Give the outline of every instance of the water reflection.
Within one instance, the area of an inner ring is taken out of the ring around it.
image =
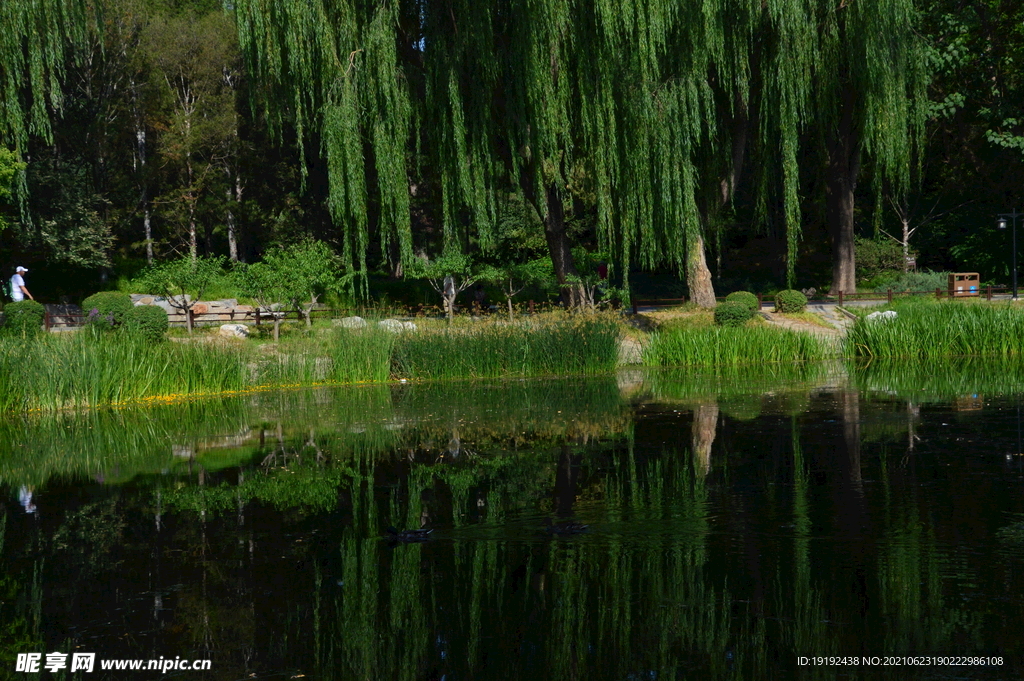
[[[1016,396],[988,382],[981,404],[962,400],[963,381],[948,395],[903,393],[874,369],[831,365],[763,375],[630,374],[608,379],[297,391],[167,407],[11,419],[0,425],[0,481],[9,488],[0,523],[0,647],[5,665],[19,652],[79,649],[107,658],[209,657],[214,668],[194,678],[480,679],[836,678],[838,669],[798,666],[798,655],[1002,655],[1003,666],[845,669],[853,678],[1019,678],[1024,508]],[[429,542],[397,543],[383,539],[386,527],[435,529]],[[544,531],[546,521],[585,522],[587,532],[562,536]]]

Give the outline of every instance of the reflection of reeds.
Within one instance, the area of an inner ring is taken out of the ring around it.
[[[736,366],[743,365],[789,363],[821,360],[839,356],[838,347],[833,343],[809,334],[764,327],[711,327],[697,328],[677,327],[655,334],[644,354],[645,363],[654,366]]]
[[[96,476],[105,481],[121,481],[195,462],[206,471],[267,460],[266,468],[290,465],[316,456],[317,449],[330,453],[333,461],[375,461],[413,450],[433,455],[450,449],[453,432],[472,450],[495,444],[501,447],[567,438],[596,438],[627,432],[631,421],[628,405],[621,401],[613,377],[579,381],[528,380],[494,385],[467,383],[435,383],[390,387],[385,385],[255,393],[236,397],[108,410],[87,410],[5,417],[0,424],[0,483],[39,486],[54,477],[70,480]],[[264,498],[265,494],[252,489],[251,494]]]
[[[898,316],[888,320],[859,320],[849,332],[848,341],[852,353],[858,356],[916,358],[944,358],[975,355],[1000,356],[1017,356],[1024,353],[1024,314],[1010,306],[995,304],[989,305],[953,303],[943,304],[894,306]]]
[[[1024,358],[1015,357],[1001,358],[994,357],[978,358],[961,357],[938,360],[916,361],[881,359],[861,364],[851,371],[851,377],[859,389],[869,392],[882,392],[900,398],[910,399],[916,402],[940,400],[947,401],[970,395],[1012,395],[1024,392]]]

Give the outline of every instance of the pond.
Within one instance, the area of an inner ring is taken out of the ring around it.
[[[934,368],[821,366],[766,373],[738,372],[712,376],[636,371],[603,378],[311,389],[134,409],[9,417],[0,422],[0,664],[9,674],[32,653],[66,653],[67,666],[41,678],[334,679],[733,679],[918,678],[1017,679],[1024,673],[1024,473],[1021,368],[963,363],[938,372]],[[387,527],[433,530],[424,542],[387,539]],[[94,671],[69,673],[73,653],[94,654]],[[209,660],[209,670],[184,671],[181,661]],[[142,671],[106,669],[137,660]]]

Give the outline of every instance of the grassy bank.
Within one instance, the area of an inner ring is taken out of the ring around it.
[[[644,363],[651,366],[723,367],[758,364],[770,364],[815,361],[833,358],[841,354],[835,344],[812,335],[764,326],[722,327],[705,327],[674,327],[654,334],[644,354]]]
[[[920,301],[913,303],[892,305],[898,317],[886,320],[874,320],[860,319],[850,331],[847,339],[850,355],[870,357],[934,359],[967,356],[993,356],[1010,357],[1024,354],[1024,312],[1010,304],[957,301],[939,303]]]
[[[151,343],[122,333],[100,333],[87,329],[77,333],[0,339],[0,411],[56,410],[120,404],[193,395],[230,393],[277,387],[336,383],[381,382],[396,378],[427,379],[492,378],[550,375],[584,375],[610,371],[615,368],[619,329],[613,320],[600,317],[572,317],[526,326],[506,326],[496,322],[394,334],[372,325],[364,329],[321,329],[305,337],[294,337],[278,343],[237,342],[210,337]]]

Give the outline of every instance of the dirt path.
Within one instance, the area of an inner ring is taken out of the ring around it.
[[[832,340],[838,340],[845,336],[848,328],[853,323],[840,312],[829,306],[814,305],[808,306],[807,311],[816,314],[831,326],[826,327],[803,321],[786,318],[779,314],[762,310],[761,314],[771,325],[790,330],[807,333]]]

